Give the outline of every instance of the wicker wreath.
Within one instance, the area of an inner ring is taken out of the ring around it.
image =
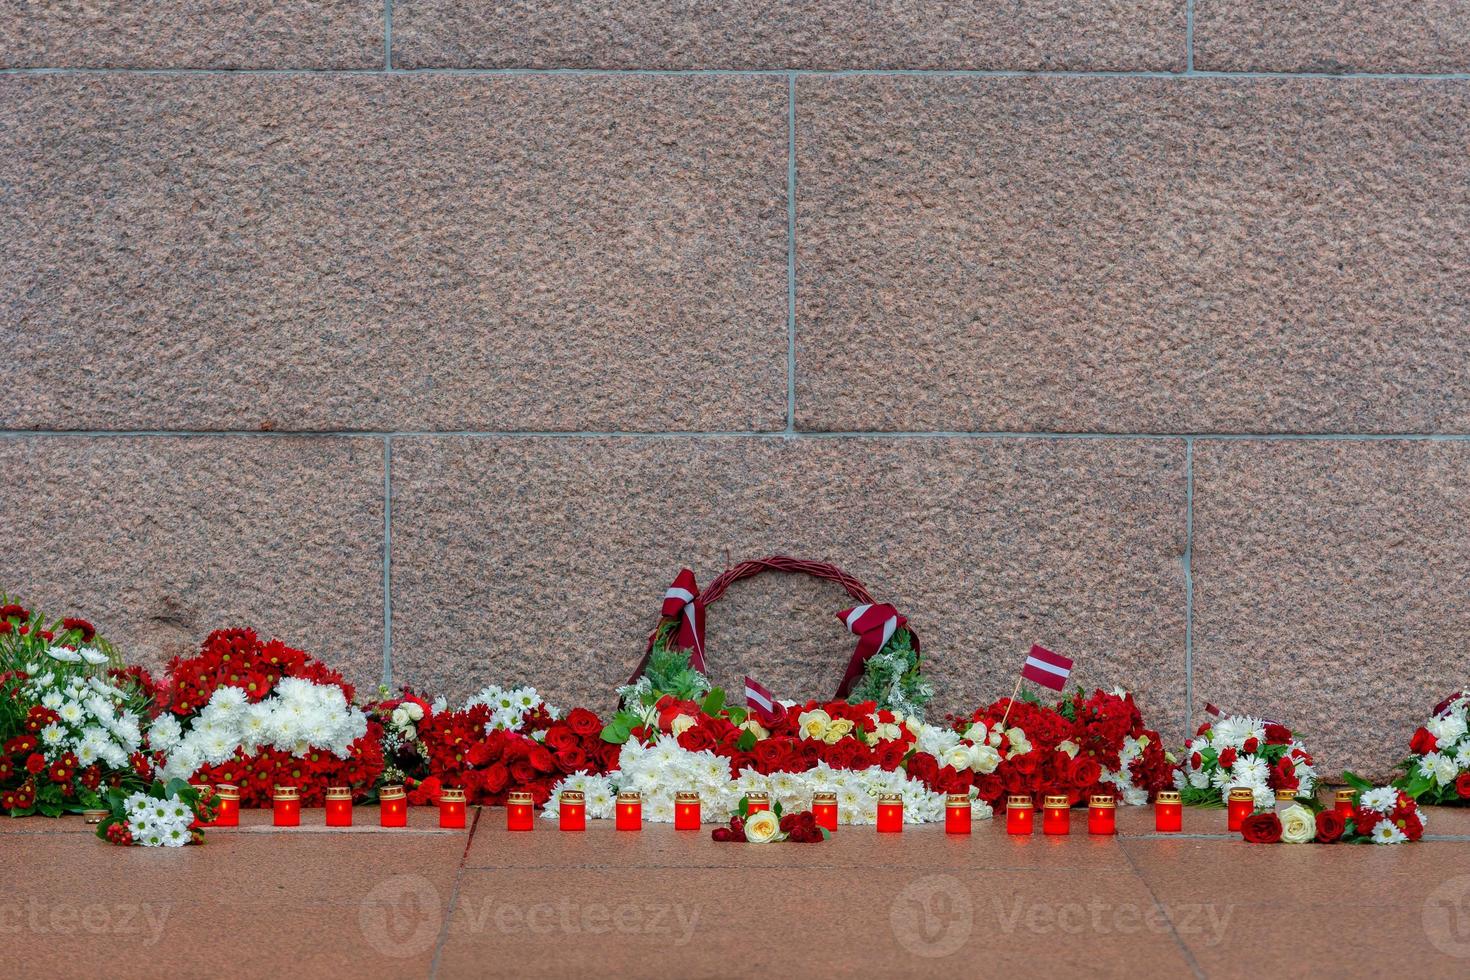
[[[918,715],[932,692],[920,676],[919,638],[893,606],[876,602],[862,582],[831,563],[775,555],[737,564],[719,575],[702,594],[698,589],[692,571],[683,568],[665,594],[658,625],[649,636],[645,654],[628,682],[634,684],[656,655],[671,650],[688,657],[688,666],[701,674],[707,673],[704,626],[707,607],[723,596],[733,583],[769,571],[802,574],[837,583],[859,604],[836,615],[859,640],[837,689],[835,698],[857,701],[873,700],[881,707]]]

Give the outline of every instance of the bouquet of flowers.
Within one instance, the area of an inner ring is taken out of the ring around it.
[[[120,846],[175,847],[203,843],[205,837],[199,825],[213,821],[217,815],[217,801],[212,792],[201,791],[176,778],[167,782],[155,781],[143,791],[129,792],[114,788],[107,795],[108,816],[99,823],[96,833],[99,838]]]
[[[829,838],[831,832],[817,824],[813,813],[809,810],[784,812],[779,800],[769,809],[750,814],[748,798],[741,798],[737,814],[732,815],[727,826],[719,827],[712,831],[712,840],[719,842],[735,842],[766,843],[784,841],[796,843],[812,843],[821,842]]]
[[[1393,784],[1420,802],[1442,805],[1470,804],[1470,694],[1460,692],[1437,705],[1429,720],[1415,731],[1410,743],[1410,756],[1399,765],[1405,773]]]
[[[34,814],[52,816],[99,807],[104,787],[140,783],[147,773],[146,761],[139,751],[143,740],[141,724],[148,698],[137,676],[112,671],[116,661],[110,647],[85,620],[70,618],[51,622],[0,596],[0,737],[4,743],[0,761],[0,807],[14,816]]]
[[[1126,805],[1144,804],[1159,790],[1173,786],[1173,766],[1156,731],[1147,728],[1132,695],[1124,690],[1094,691],[1089,697],[1079,688],[1073,696],[1051,707],[1034,700],[1002,699],[954,724],[961,737],[961,751],[968,754],[978,797],[994,805],[1010,794],[1066,794],[1074,804],[1096,793],[1110,793]]]
[[[1335,809],[1314,810],[1312,806],[1294,803],[1277,812],[1273,810],[1263,810],[1246,817],[1242,824],[1242,838],[1249,843],[1360,843],[1393,844],[1420,840],[1427,820],[1412,797],[1393,786],[1375,788],[1350,774],[1344,774],[1357,789],[1350,814],[1346,815]]]
[[[440,787],[463,787],[471,803],[503,804],[511,791],[529,791],[537,805],[545,805],[552,796],[553,785],[572,774],[602,774],[615,765],[621,748],[600,738],[604,725],[595,713],[579,707],[558,719],[544,702],[529,706],[512,722],[501,707],[478,701],[455,711],[440,711],[427,715],[417,728],[418,743],[431,775],[414,789],[418,800],[427,802],[436,796]]]
[[[354,690],[336,673],[303,652],[274,639],[263,643],[251,629],[228,629],[210,633],[197,656],[172,661],[158,693],[157,714],[148,731],[148,744],[164,778],[239,785],[242,806],[268,805],[274,785],[298,786],[305,806],[320,804],[329,785],[347,785],[366,791],[382,771],[381,734],[353,702]]]
[[[1294,732],[1279,723],[1246,716],[1233,715],[1215,718],[1201,725],[1196,736],[1186,742],[1181,765],[1174,779],[1186,805],[1222,806],[1231,788],[1244,787],[1253,790],[1257,807],[1272,806],[1278,790],[1295,790],[1298,798],[1312,798],[1317,779],[1312,758]]]

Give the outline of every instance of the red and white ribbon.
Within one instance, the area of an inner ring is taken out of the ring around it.
[[[665,592],[661,609],[662,616],[668,619],[677,619],[679,624],[673,640],[674,647],[689,650],[691,666],[702,673],[707,672],[704,651],[705,608],[699,597],[699,591],[692,570],[684,568]],[[654,631],[642,659],[630,678],[629,683],[634,683],[646,667],[658,630]]]
[[[862,674],[865,662],[882,649],[898,629],[906,624],[907,620],[891,605],[869,603],[850,608],[837,614],[851,632],[858,636],[859,640],[837,692],[837,698],[847,697]]]
[[[771,727],[781,723],[787,717],[787,708],[777,700],[772,692],[747,675],[745,679],[745,698],[747,707],[764,726]]]

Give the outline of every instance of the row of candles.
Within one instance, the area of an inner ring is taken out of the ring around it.
[[[1068,795],[1049,794],[1043,798],[1042,832],[1049,837],[1070,835],[1072,807]],[[1090,835],[1116,835],[1116,798],[1109,794],[1094,794],[1088,799],[1087,828]],[[407,800],[403,786],[389,786],[379,790],[379,825],[388,829],[407,826]],[[1031,795],[1010,795],[1007,802],[1007,833],[1019,836],[1033,835],[1035,827],[1035,801]],[[1178,791],[1157,792],[1154,807],[1156,832],[1181,833],[1183,801]],[[583,792],[565,789],[559,796],[559,824],[562,831],[580,832],[586,830],[586,806]],[[300,826],[300,796],[298,787],[276,786],[273,795],[273,818],[275,826]],[[353,824],[352,790],[344,786],[326,790],[325,826],[347,827]],[[968,794],[950,794],[946,801],[945,831],[949,834],[964,835],[972,833],[972,802]],[[534,801],[528,792],[511,792],[506,803],[507,831],[532,831],[535,819]],[[441,790],[438,821],[441,828],[462,829],[466,827],[466,797],[463,789]],[[617,796],[614,815],[616,831],[642,830],[642,801],[639,792],[624,791]],[[675,796],[674,830],[699,830],[703,823],[699,793],[681,792]],[[901,795],[884,794],[878,800],[876,828],[879,833],[897,833],[903,830],[903,805]],[[1254,792],[1247,788],[1231,789],[1227,803],[1227,830],[1238,833],[1245,818],[1255,811]],[[219,804],[217,819],[203,826],[239,826],[239,788],[223,784],[216,788]],[[835,833],[839,822],[836,794],[819,792],[813,795],[812,812],[817,825]],[[771,809],[768,794],[752,793],[746,797],[749,814]],[[1338,790],[1335,807],[1346,817],[1352,814],[1353,791]],[[1277,791],[1278,808],[1296,801],[1294,790]]]

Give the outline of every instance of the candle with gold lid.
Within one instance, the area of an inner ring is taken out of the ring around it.
[[[1043,834],[1053,836],[1070,835],[1070,800],[1065,794],[1049,794],[1044,797],[1043,816]]]
[[[747,810],[747,814],[752,814],[771,809],[768,793],[756,791],[746,794]]]
[[[903,803],[901,794],[881,794],[878,799],[877,812],[877,831],[881,833],[901,833],[903,828]]]
[[[519,832],[532,831],[534,826],[534,801],[531,793],[524,791],[515,791],[508,794],[506,806],[507,810],[507,830]]]
[[[346,827],[352,825],[352,790],[348,787],[328,787],[325,792],[325,825],[331,827]]]
[[[1345,820],[1353,817],[1355,808],[1354,804],[1355,792],[1352,788],[1340,788],[1335,791],[1334,802],[1334,808]]]
[[[946,806],[945,829],[947,834],[960,835],[967,835],[972,833],[972,806],[969,793],[948,793],[946,800]]]
[[[619,831],[640,831],[642,826],[642,805],[641,794],[636,791],[622,791],[618,795],[615,807],[615,829]]]
[[[1278,814],[1297,803],[1298,791],[1296,788],[1287,789],[1279,788],[1275,790],[1275,810]]]
[[[406,789],[400,785],[382,787],[379,792],[380,814],[380,826],[387,828],[399,828],[406,827],[407,813]]]
[[[1182,832],[1182,797],[1180,792],[1171,790],[1164,790],[1157,793],[1155,799],[1155,823],[1157,832],[1172,833]]]
[[[273,790],[272,796],[273,804],[273,821],[275,826],[284,827],[292,827],[299,826],[300,820],[300,801],[299,788],[294,786],[284,786],[276,785]]]
[[[571,832],[583,832],[586,828],[586,814],[585,795],[582,790],[564,790],[559,794],[558,801],[559,826],[562,831]]]
[[[1232,832],[1240,832],[1244,819],[1252,814],[1255,808],[1255,793],[1250,787],[1234,787],[1229,790],[1227,798],[1227,829]]]
[[[681,791],[676,794],[674,818],[674,830],[679,831],[699,830],[701,826],[701,803],[699,793],[692,791]]]
[[[464,788],[450,788],[442,789],[439,799],[439,827],[450,829],[464,829],[466,825],[466,816],[467,806],[466,793]]]
[[[213,823],[214,827],[236,827],[239,823],[239,810],[240,792],[238,786],[231,784],[219,784],[216,788],[218,800],[218,813]]]
[[[1011,835],[1024,836],[1031,836],[1034,832],[1034,824],[1035,808],[1033,799],[1030,795],[1022,794],[1011,794],[1007,800],[1007,833]]]
[[[1111,793],[1099,793],[1090,795],[1088,814],[1088,827],[1090,835],[1116,835],[1116,799]]]
[[[835,832],[838,824],[838,807],[836,793],[824,792],[813,793],[812,812],[816,823],[830,832]]]

